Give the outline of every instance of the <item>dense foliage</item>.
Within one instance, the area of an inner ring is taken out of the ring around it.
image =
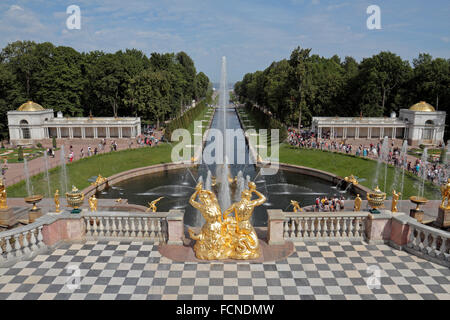
[[[88,116],[91,112],[95,116],[140,116],[144,123],[156,123],[178,117],[186,106],[190,106],[193,100],[199,100],[206,96],[210,80],[203,72],[197,73],[194,63],[185,52],[160,54],[152,53],[149,58],[141,51],[134,49],[109,53],[98,51],[80,53],[69,47],[55,46],[50,43],[37,43],[30,41],[18,41],[8,44],[0,53],[0,133],[4,138],[7,134],[7,111],[15,109],[28,100],[32,100],[44,106],[71,116]]]
[[[369,58],[365,58],[359,63],[351,57],[346,57],[343,61],[337,56],[326,58],[310,54],[311,49],[303,49],[298,47],[292,53],[289,59],[274,62],[265,70],[246,74],[243,79],[235,84],[235,93],[240,102],[265,108],[278,119],[286,124],[298,127],[310,124],[312,116],[389,116],[392,111],[398,112],[402,108],[406,108],[420,101],[426,101],[439,110],[448,110],[450,105],[450,59],[434,58],[428,54],[420,54],[418,58],[413,60],[412,66],[392,52],[382,52]]]

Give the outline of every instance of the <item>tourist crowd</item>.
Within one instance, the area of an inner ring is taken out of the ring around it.
[[[332,152],[339,152],[354,155],[358,157],[362,157],[371,158],[377,161],[382,155],[381,149],[382,147],[382,140],[375,144],[374,143],[354,145],[340,141],[329,139],[329,135],[325,134],[321,137],[316,138],[315,134],[307,131],[298,132],[294,129],[288,129],[288,141],[291,145],[303,148],[324,150]],[[408,158],[407,154],[402,154],[401,149],[395,146],[391,143],[385,153],[386,155],[383,161],[396,167],[400,168],[404,167],[404,169],[422,178],[426,178],[429,181],[438,184],[442,184],[447,181],[449,169],[446,164],[441,164],[435,161],[431,162],[425,161],[425,163],[420,159],[413,159],[412,155]]]
[[[343,211],[345,206],[344,200],[345,201],[343,196],[337,197],[335,194],[335,196],[331,198],[325,197],[321,198],[317,197],[315,200],[314,211],[317,212],[321,211],[330,212]]]

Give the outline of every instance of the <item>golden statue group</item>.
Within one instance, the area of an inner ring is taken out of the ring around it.
[[[250,221],[252,215],[255,207],[261,205],[266,201],[266,197],[256,190],[256,185],[251,181],[241,195],[241,200],[233,204],[222,214],[220,206],[216,196],[212,191],[203,189],[201,182],[196,186],[196,190],[189,200],[190,204],[201,212],[206,221],[199,234],[195,234],[193,230],[189,228],[189,233],[192,239],[196,241],[194,249],[197,258],[204,260],[239,259],[241,260],[254,259],[260,257],[260,251],[259,242],[255,231]],[[256,200],[251,200],[253,193],[258,197]],[[234,217],[229,215],[234,212]],[[199,202],[195,201],[198,196]]]

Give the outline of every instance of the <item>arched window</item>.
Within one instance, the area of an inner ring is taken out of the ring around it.
[[[20,126],[21,131],[22,139],[29,139],[31,138],[30,131],[28,124],[29,123],[25,120],[21,120],[19,124]]]
[[[423,135],[422,139],[426,141],[424,142],[432,142],[432,141],[434,137],[434,121],[432,120],[427,120],[425,123],[425,127],[423,131]]]

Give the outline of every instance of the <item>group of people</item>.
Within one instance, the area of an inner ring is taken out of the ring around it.
[[[333,195],[335,196],[330,198],[326,197],[321,198],[317,197],[315,200],[314,211],[317,212],[322,211],[326,212],[330,212],[343,211],[345,207],[345,200],[343,196],[337,197],[339,196]]]
[[[371,143],[367,145],[360,144],[359,146],[353,146],[352,144],[341,141],[327,140],[328,136],[323,139],[316,139],[315,134],[307,131],[298,132],[294,129],[288,129],[288,140],[291,145],[302,148],[324,150],[354,155],[358,157],[377,159],[381,156],[382,142],[375,143]],[[448,180],[448,169],[447,165],[434,162],[427,162],[424,164],[421,159],[409,160],[407,154],[402,154],[400,148],[395,146],[393,142],[388,147],[384,161],[398,168],[402,168],[420,177],[425,177],[429,181],[437,184],[441,184]]]
[[[143,135],[140,135],[137,139],[137,144],[141,146],[145,146],[146,145],[151,147],[156,145],[160,142],[155,136],[153,132],[151,132],[151,133]]]

